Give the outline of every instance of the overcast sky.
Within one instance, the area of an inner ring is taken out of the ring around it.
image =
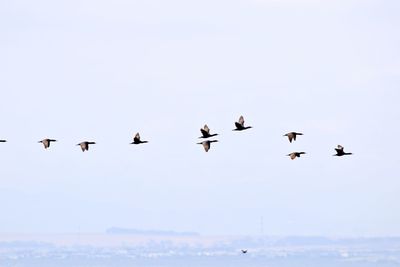
[[[9,142],[0,144],[0,232],[101,232],[110,226],[199,232],[205,234],[261,234],[260,217],[264,222],[264,234],[278,235],[374,236],[381,235],[400,235],[400,181],[397,137],[400,133],[400,34],[400,1],[368,0],[324,1],[306,0],[166,1],[162,0],[70,1],[0,1],[0,120],[0,138]],[[207,154],[198,144],[199,130],[206,122],[219,139]],[[255,128],[242,132],[231,132],[240,114]],[[339,143],[355,155],[341,158],[331,156]],[[46,137],[59,139],[46,151],[36,142]],[[85,140],[98,142],[83,154],[75,144]],[[282,135],[289,131],[304,132],[292,145]],[[128,145],[137,131],[148,144],[138,146]],[[292,161],[285,155],[293,151],[307,151],[306,155]]]

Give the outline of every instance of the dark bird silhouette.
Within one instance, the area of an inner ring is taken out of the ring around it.
[[[0,142],[8,142],[5,140],[0,140]]]
[[[204,125],[204,127],[200,129],[200,130],[202,134],[202,136],[198,138],[207,138],[219,135],[217,133],[213,134],[210,134],[210,130],[208,126],[206,125]]]
[[[298,135],[303,135],[303,133],[291,132],[288,133],[283,136],[287,136],[289,140],[289,141],[291,144],[293,140],[296,141],[297,134]]]
[[[338,145],[336,149],[335,147],[336,152],[337,153],[332,156],[342,156],[347,155],[351,155],[354,153],[348,153],[344,152],[344,147],[340,145]]]
[[[86,141],[82,142],[76,145],[79,146],[80,146],[83,152],[88,151],[89,149],[89,145],[92,144],[96,144],[95,142]]]
[[[38,143],[42,143],[43,144],[45,149],[49,148],[50,147],[50,143],[52,142],[56,142],[58,140],[53,139],[49,139],[47,138],[45,139],[44,139],[38,142]]]
[[[208,152],[209,148],[210,150],[211,143],[216,142],[218,142],[218,140],[209,140],[205,141],[197,143],[198,144],[204,145],[203,146],[205,151]]]
[[[239,121],[237,122],[235,122],[236,129],[233,129],[233,131],[240,131],[252,128],[252,126],[249,126],[245,127],[244,125],[244,121],[245,123],[243,116],[240,116]]]
[[[148,141],[142,141],[140,137],[140,134],[138,133],[137,132],[133,139],[133,142],[129,143],[132,144],[137,144],[148,143]]]
[[[240,251],[244,254],[245,254],[249,251],[247,250],[241,249],[243,250]]]
[[[290,156],[290,157],[293,161],[296,157],[300,157],[302,154],[306,154],[306,152],[293,152],[289,154],[286,156]]]

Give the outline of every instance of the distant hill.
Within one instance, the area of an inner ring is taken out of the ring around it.
[[[107,235],[108,234],[129,235],[142,235],[163,236],[198,236],[199,234],[195,232],[180,232],[161,230],[144,230],[125,228],[115,227],[111,227],[106,230]]]

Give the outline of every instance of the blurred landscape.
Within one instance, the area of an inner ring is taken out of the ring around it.
[[[307,237],[294,236],[290,237],[255,236],[204,236],[196,233],[186,232],[160,231],[145,231],[132,229],[110,228],[104,233],[48,234],[0,234],[0,266],[122,266],[231,266],[269,266],[273,267],[298,266],[350,266],[354,267],[383,266],[400,266],[400,238],[396,237],[366,238],[341,238]],[[249,253],[243,254],[240,249],[247,249]]]

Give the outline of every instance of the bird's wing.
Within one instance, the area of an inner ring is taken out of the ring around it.
[[[208,136],[208,131],[207,131],[204,129],[200,129],[201,132],[203,136],[204,137]]]
[[[237,129],[242,129],[243,127],[243,125],[238,122],[235,122],[235,125]]]

